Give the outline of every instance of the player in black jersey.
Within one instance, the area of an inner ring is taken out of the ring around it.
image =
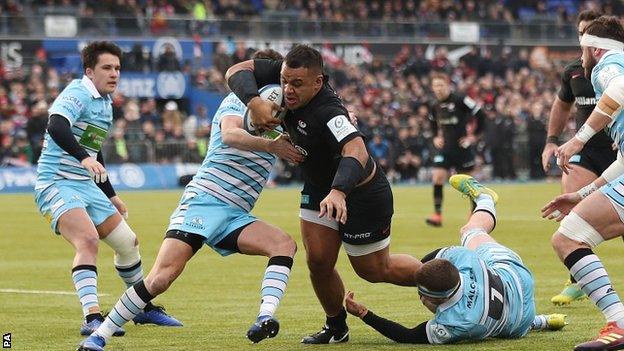
[[[326,324],[319,332],[303,338],[302,343],[321,344],[347,341],[349,336],[343,300],[345,293],[344,286],[335,266],[341,244],[343,244],[353,268],[359,276],[371,282],[384,282],[407,286],[414,286],[413,276],[421,265],[420,261],[408,255],[389,255],[390,224],[393,213],[393,199],[390,186],[382,170],[369,155],[360,132],[350,123],[346,109],[323,75],[323,62],[319,51],[304,45],[296,45],[286,56],[284,61],[252,60],[239,63],[230,68],[226,74],[230,88],[248,107],[256,127],[270,127],[278,122],[271,115],[280,106],[260,100],[257,87],[280,82],[283,89],[287,111],[284,118],[284,124],[291,140],[305,156],[303,163],[304,185],[301,195],[300,214],[301,231],[312,285],[327,316]]]
[[[436,100],[430,107],[430,113],[429,118],[434,135],[433,144],[436,150],[433,159],[432,181],[433,185],[434,214],[425,220],[427,224],[438,227],[442,225],[443,186],[449,176],[450,169],[454,168],[457,173],[471,173],[475,165],[474,145],[483,129],[485,119],[485,115],[478,104],[468,96],[452,92],[448,75],[440,72],[434,72],[431,77],[431,84]]]
[[[561,78],[561,87],[551,109],[546,143],[542,156],[542,163],[545,171],[549,170],[550,162],[559,143],[559,136],[563,131],[573,105],[576,104],[576,113],[575,117],[577,126],[582,126],[593,110],[596,104],[595,94],[590,80],[585,77],[584,70],[581,64],[581,59],[579,58],[566,66]],[[563,172],[561,181],[563,193],[574,192],[598,178],[602,173],[616,158],[616,152],[612,148],[613,141],[604,131],[600,131],[587,142],[581,152],[571,157],[568,175]],[[551,298],[551,302],[556,305],[566,305],[576,300],[587,298],[576,284],[572,276],[560,293]],[[579,36],[583,33],[584,28],[601,15],[593,10],[588,10],[580,13],[577,20]]]

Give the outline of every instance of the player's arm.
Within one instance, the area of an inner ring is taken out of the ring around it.
[[[106,177],[106,180],[102,182],[96,182],[96,184],[103,192],[109,199],[124,219],[128,220],[128,210],[126,205],[116,193],[110,181],[110,178]],[[99,151],[97,155],[97,160],[105,169],[105,164],[103,156],[102,151]]]
[[[437,118],[435,114],[433,109],[434,105],[432,104],[429,106],[430,110],[428,117],[429,122],[431,130],[433,134],[433,144],[436,149],[440,149],[443,147],[444,143],[442,128],[440,128],[437,122]]]
[[[277,61],[258,59],[260,60],[249,60],[238,63],[229,68],[226,72],[225,78],[231,91],[251,110],[253,121],[257,128],[264,129],[270,129],[275,127],[280,124],[279,119],[273,117],[273,111],[279,110],[280,107],[274,103],[262,100],[259,95],[258,88],[269,84],[280,84],[280,79],[281,61]]]
[[[74,136],[71,127],[69,119],[59,114],[52,113],[49,119],[47,130],[52,140],[62,149],[70,155],[77,159],[82,165],[92,176],[97,183],[106,181],[107,177],[105,168],[93,157],[89,156],[88,152],[80,145]]]
[[[243,129],[243,119],[239,116],[231,115],[225,116],[221,119],[221,135],[223,142],[227,145],[241,150],[250,151],[258,151],[272,153],[289,162],[298,163],[303,161],[303,156],[300,152],[296,150],[288,140],[284,134],[273,141],[265,138],[251,135]]]
[[[460,107],[472,117],[469,119],[471,128],[467,128],[467,135],[459,140],[460,145],[465,148],[471,145],[475,144],[480,137],[484,130],[486,117],[484,112],[481,107],[478,103],[468,96],[464,96],[462,100],[458,102]]]
[[[346,294],[345,301],[346,308],[349,313],[361,319],[367,324],[386,337],[396,342],[401,343],[429,344],[426,330],[427,322],[422,323],[414,328],[407,328],[400,324],[376,315],[371,311],[366,308],[366,306],[354,300],[354,292],[350,291]]]
[[[561,168],[567,173],[570,157],[582,149],[589,139],[612,122],[614,118],[618,117],[624,105],[624,74],[611,78],[596,106],[584,124],[579,129],[574,137],[563,145],[557,149],[557,154],[561,164]]]
[[[553,156],[559,144],[559,137],[563,131],[570,114],[573,103],[562,100],[559,96],[556,96],[552,106],[549,117],[547,137],[542,156],[542,164],[545,171],[548,171],[550,158]]]

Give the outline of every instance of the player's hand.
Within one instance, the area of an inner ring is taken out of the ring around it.
[[[579,140],[575,136],[568,141],[564,144],[560,146],[557,150],[555,154],[557,157],[557,163],[564,173],[569,174],[569,161],[570,157],[582,150],[584,143]]]
[[[102,164],[97,161],[95,157],[87,157],[81,161],[82,166],[88,171],[93,180],[97,183],[101,183],[106,182],[107,178],[107,174],[106,170]]]
[[[275,154],[280,158],[294,164],[297,164],[304,161],[304,155],[295,148],[290,141],[287,134],[282,134],[276,139],[270,142],[269,147],[269,152]]]
[[[270,130],[276,127],[281,123],[280,119],[273,117],[274,111],[281,112],[282,108],[278,105],[276,103],[262,100],[260,97],[254,97],[247,105],[250,112],[250,116],[254,125],[256,129],[261,130]]]
[[[459,144],[462,148],[466,149],[477,142],[477,137],[471,134],[466,135],[466,136],[459,139]]]
[[[335,189],[332,189],[326,197],[321,201],[320,208],[319,219],[326,215],[328,219],[339,221],[340,223],[345,224],[347,219],[346,196],[343,192]],[[335,210],[335,219],[333,216]]]
[[[355,301],[354,298],[354,291],[350,291],[346,294],[345,299],[345,306],[348,312],[351,314],[360,318],[362,318],[367,314],[368,310],[366,306]]]
[[[562,220],[565,216],[569,214],[570,212],[581,199],[580,195],[576,192],[570,192],[558,196],[543,207],[541,211],[542,218],[553,219],[558,222]]]
[[[542,155],[542,165],[545,172],[548,172],[550,168],[550,162],[551,157],[553,157],[558,147],[555,143],[546,143]]]
[[[123,201],[118,197],[120,196],[115,195],[109,199],[111,202],[126,221],[128,218],[128,210],[126,206]]]
[[[436,149],[442,149],[444,146],[444,138],[441,136],[435,136],[433,139],[433,144]]]

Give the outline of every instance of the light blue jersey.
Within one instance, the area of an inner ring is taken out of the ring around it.
[[[73,80],[58,96],[48,111],[49,115],[56,114],[63,116],[69,121],[73,134],[80,144],[93,158],[100,150],[112,124],[112,101],[109,95],[101,96],[89,78],[85,76],[81,79]],[[63,150],[51,139],[50,135],[46,132],[41,156],[38,162],[36,190],[48,187],[55,181],[60,179],[91,181],[91,177],[78,160]]]
[[[60,217],[68,211],[74,208],[84,208],[95,225],[99,225],[117,211],[110,201],[94,182],[86,169],[73,157],[59,147],[46,131],[41,157],[38,162],[37,177],[35,188],[35,200],[40,212],[50,223],[53,230],[58,233],[57,223]],[[57,114],[66,118],[70,123],[72,132],[80,144],[91,156],[96,157],[97,153],[101,148],[112,122],[112,110],[111,99],[109,95],[101,96],[89,78],[85,76],[81,79],[73,80],[58,96],[49,110],[50,115]]]
[[[594,68],[593,68],[591,76],[591,82],[596,94],[596,100],[599,100],[613,78],[624,75],[624,52],[612,50],[604,54]],[[624,150],[624,110],[620,110],[617,115],[615,115],[612,122],[608,125],[607,130],[609,134],[616,144],[617,144],[620,151]]]
[[[450,247],[442,249],[435,257],[449,260],[458,268],[461,280],[460,289],[446,302],[437,308],[434,319],[429,321],[426,329],[429,342],[433,344],[451,343],[463,340],[479,340],[491,337],[513,338],[522,337],[529,331],[535,315],[532,275],[515,252],[497,243],[488,243],[479,246],[476,250],[470,250],[464,247]]]
[[[221,121],[224,116],[239,116],[243,118],[246,108],[244,104],[231,92],[222,102],[217,111],[212,123],[212,127],[208,152],[200,168],[188,186],[208,193],[226,203],[248,212],[252,209],[267,180],[270,172],[276,160],[276,156],[265,152],[243,151],[224,144],[221,137]]]

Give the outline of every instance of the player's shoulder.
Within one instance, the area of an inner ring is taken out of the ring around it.
[[[76,109],[80,111],[84,110],[88,106],[91,101],[91,95],[87,88],[83,85],[79,79],[76,79],[71,82],[64,88],[55,100],[52,106],[52,108],[60,105],[69,107],[70,106],[74,106],[70,109]]]
[[[222,101],[218,109],[217,114],[222,114],[226,111],[235,111],[243,114],[246,107],[242,101],[233,93],[229,93]]]
[[[592,72],[592,82],[598,84],[598,87],[606,88],[612,79],[618,76],[624,75],[624,53],[620,52],[608,51],[601,59],[594,68]]]
[[[343,103],[342,99],[336,94],[334,90],[327,86],[323,86],[319,92],[317,97],[311,101],[312,106],[311,106],[317,115],[317,118],[324,120],[330,120],[335,117],[339,115],[347,115],[348,113],[346,108]]]

